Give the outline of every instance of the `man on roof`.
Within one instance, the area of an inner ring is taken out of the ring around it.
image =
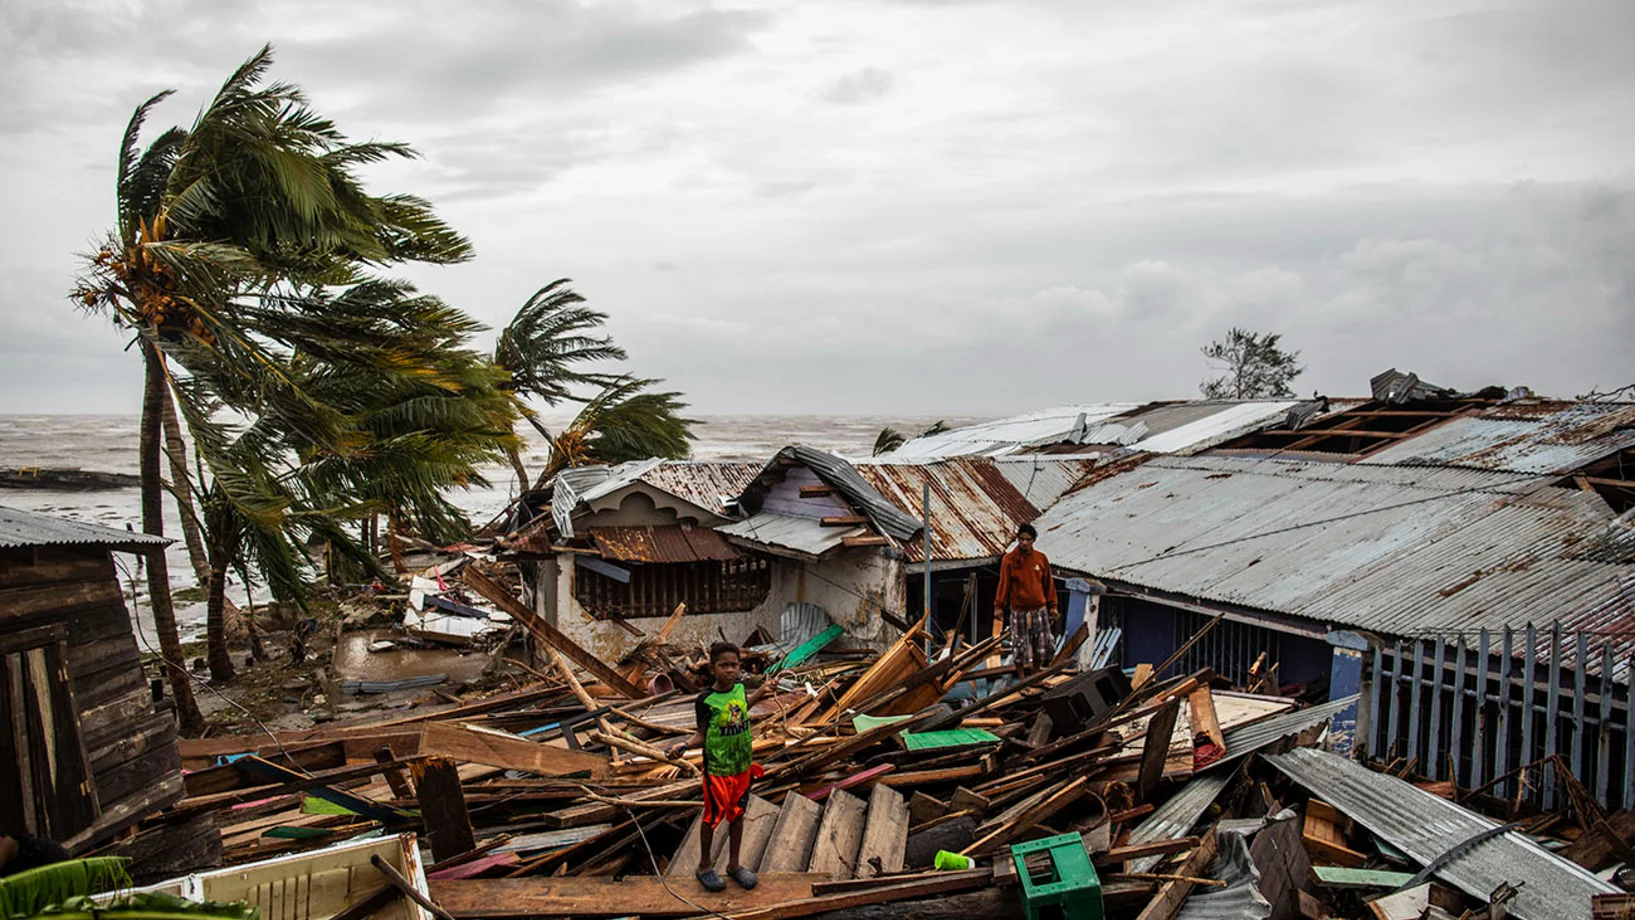
[[[1013,660],[1019,676],[1023,677],[1049,666],[1055,650],[1055,627],[1060,618],[1056,593],[1047,557],[1034,547],[1038,531],[1030,524],[1023,523],[1018,529],[1015,548],[1008,552],[1001,561],[999,583],[995,599],[994,613],[996,620],[1008,610]]]

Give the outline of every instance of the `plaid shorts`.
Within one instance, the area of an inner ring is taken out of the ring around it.
[[[1034,610],[1013,610],[1010,614],[1010,628],[1014,663],[1019,667],[1028,670],[1047,666],[1054,656],[1055,638],[1052,632],[1052,619],[1048,610],[1042,608]]]

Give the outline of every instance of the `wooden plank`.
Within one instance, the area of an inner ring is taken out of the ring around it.
[[[973,843],[962,852],[969,856],[986,856],[998,851],[1003,846],[1015,841],[1028,831],[1089,792],[1091,777],[1082,775],[1059,786],[1006,824]]]
[[[1329,866],[1314,866],[1311,871],[1314,878],[1321,887],[1352,890],[1397,890],[1414,878],[1411,873]]]
[[[865,824],[867,807],[864,801],[846,792],[838,792],[830,796],[824,810],[815,841],[808,871],[834,878],[847,878],[854,877]]]
[[[604,778],[610,771],[610,761],[606,757],[524,739],[469,724],[442,722],[427,722],[423,729],[419,749],[421,754],[443,757],[450,760],[477,763],[546,776],[563,776],[588,772],[593,778]]]
[[[799,494],[802,498],[831,496],[837,494],[838,490],[832,486],[824,484],[825,485],[803,485],[799,487]]]
[[[950,812],[950,806],[940,800],[921,792],[915,792],[908,801],[908,806],[911,824],[922,824],[935,818],[944,816]]]
[[[536,639],[561,652],[612,689],[629,699],[635,700],[644,698],[647,694],[587,650],[580,646],[514,597],[506,589],[484,576],[473,567],[468,566],[461,579],[480,594],[523,624]]]
[[[720,894],[706,893],[696,885],[674,885],[674,894],[662,879],[649,876],[632,876],[616,881],[608,877],[532,877],[497,879],[427,880],[431,897],[456,918],[470,918],[609,917],[638,915],[644,917],[690,917],[700,915],[699,904],[734,917],[782,904],[803,903],[811,898],[811,885],[821,877],[804,874],[764,874],[756,888],[747,892],[733,885]]]
[[[823,810],[821,806],[804,796],[792,794],[786,796],[766,846],[757,873],[784,873],[804,870],[809,864]]]
[[[842,545],[846,547],[863,547],[886,546],[890,544],[890,540],[886,536],[875,534],[866,534],[864,535],[850,535],[842,538]]]
[[[1212,689],[1207,685],[1201,685],[1188,696],[1190,722],[1194,739],[1199,734],[1206,734],[1212,742],[1224,751],[1226,746],[1217,715]]]
[[[827,516],[820,518],[820,525],[826,527],[845,527],[867,525],[870,520],[864,515],[838,515],[836,516]]]
[[[895,770],[895,765],[890,763],[884,763],[859,772],[835,782],[823,786],[806,795],[815,802],[821,802],[832,793],[848,789],[871,782]]]
[[[986,775],[985,769],[980,763],[957,767],[905,772],[895,772],[881,776],[876,783],[896,788],[938,784],[976,778]]]
[[[1153,856],[1171,855],[1189,850],[1198,845],[1200,837],[1182,837],[1170,840],[1161,840],[1150,843],[1113,848],[1094,856],[1093,861],[1097,867],[1116,866],[1130,860]]]
[[[1190,881],[1177,880],[1162,884],[1157,893],[1138,916],[1136,920],[1174,920],[1195,885]],[[1183,878],[1203,878],[1215,857],[1219,845],[1215,830],[1212,826],[1202,837],[1200,842],[1174,874]]]
[[[859,909],[870,905],[900,902],[911,905],[909,916],[922,916],[923,906],[913,903],[920,899],[941,898],[991,885],[991,873],[971,872],[967,873],[944,873],[919,880],[800,900],[731,914],[732,920],[786,920],[823,914],[831,914],[836,917],[860,917]]]
[[[907,805],[902,795],[889,787],[876,785],[871,793],[862,841],[859,851],[854,877],[865,878],[900,872],[903,868],[909,818]]]
[[[475,839],[469,818],[460,780],[454,762],[435,757],[413,763],[412,770],[421,808],[434,859],[440,861],[466,853],[475,847]]]
[[[739,859],[746,866],[756,872],[780,814],[780,809],[761,797],[752,795],[743,816],[744,827]],[[701,849],[702,829],[702,813],[696,817],[664,874],[673,878],[690,878],[697,868]],[[711,851],[713,866],[725,870],[730,841],[729,826],[723,823],[713,836]]]
[[[1171,747],[1173,732],[1179,714],[1180,704],[1178,699],[1173,699],[1163,705],[1150,720],[1145,736],[1136,786],[1136,799],[1142,801],[1148,800],[1162,778]]]

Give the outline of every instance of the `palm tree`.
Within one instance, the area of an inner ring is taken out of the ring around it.
[[[171,358],[190,374],[212,365],[217,379],[231,382],[218,394],[224,406],[254,415],[272,415],[310,441],[341,452],[349,448],[348,419],[302,392],[287,369],[291,352],[338,347],[345,334],[298,304],[316,285],[353,283],[365,267],[409,260],[444,264],[470,258],[470,244],[435,217],[428,203],[408,196],[371,196],[352,172],[361,165],[413,154],[404,144],[348,142],[332,123],[311,111],[299,89],[286,83],[263,84],[272,51],[264,47],[234,73],[188,129],[171,128],[140,149],[142,123],[168,90],[137,106],[122,140],[116,188],[116,228],[93,257],[73,296],[84,308],[108,315],[118,327],[133,331],[146,368],[140,446],[144,531],[162,535],[160,430],[165,387],[176,379]],[[204,726],[185,673],[163,553],[150,555],[149,593],[183,732],[196,735]],[[180,406],[193,428],[199,419]]]
[[[607,314],[582,305],[586,300],[570,288],[570,279],[558,279],[536,291],[524,304],[498,336],[492,362],[511,374],[507,387],[518,395],[522,414],[549,445],[555,437],[522,400],[532,396],[553,407],[574,398],[574,387],[591,387],[605,389],[619,381],[619,375],[580,372],[574,366],[591,362],[626,359],[626,352],[605,335],[594,334],[607,320]],[[518,450],[508,456],[522,489],[529,481]]]
[[[661,381],[626,376],[618,379],[589,401],[563,431],[552,439],[549,461],[535,486],[541,488],[563,469],[596,463],[611,464],[651,458],[684,459],[690,455],[690,442],[695,438],[690,429],[697,421],[680,415],[686,406],[678,392],[648,390]]]

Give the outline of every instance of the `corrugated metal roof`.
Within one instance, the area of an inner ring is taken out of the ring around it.
[[[1367,457],[1362,463],[1377,465],[1436,465],[1560,475],[1635,444],[1635,403],[1540,402],[1505,404],[1454,419]]]
[[[931,485],[931,548],[933,561],[957,561],[995,558],[1004,554],[1020,524],[1032,521],[1040,511],[989,458],[959,458],[927,464],[868,464],[856,466],[857,472],[882,496],[905,513],[923,519],[923,486]],[[908,561],[924,561],[923,537],[904,541],[902,549]],[[1045,468],[1063,466],[1077,469],[1083,466],[1081,461],[1043,460],[1039,465]],[[1051,470],[1051,479],[1062,475]]]
[[[914,439],[878,459],[887,462],[923,461],[961,456],[998,456],[1029,453],[1066,442],[1078,444],[1116,444],[1135,450],[1156,453],[1194,453],[1286,419],[1291,410],[1305,403],[1292,400],[1244,401],[1197,400],[1140,404],[1118,403],[1077,405],[1048,409]]]
[[[867,517],[879,532],[901,541],[910,539],[923,530],[919,518],[905,512],[888,500],[866,480],[850,462],[831,453],[802,445],[782,448],[737,498],[739,506],[753,513],[760,511],[759,496],[773,482],[781,479],[787,466],[798,465],[806,467],[824,483],[838,490],[858,513]]]
[[[126,531],[0,506],[0,547],[35,547],[69,545],[99,545],[130,551],[168,545],[173,540],[144,533]]]
[[[730,516],[727,504],[737,497],[754,479],[761,469],[761,464],[752,462],[700,461],[670,462],[655,466],[642,477],[643,482],[719,516]]]
[[[866,535],[870,532],[865,527],[824,527],[818,519],[771,513],[760,513],[742,521],[717,527],[716,532],[726,536],[767,546],[797,551],[814,557],[842,547],[845,537]]]
[[[549,552],[549,528],[553,523],[557,532],[566,538],[574,535],[572,515],[584,506],[640,483],[667,493],[717,517],[729,517],[726,506],[753,478],[760,469],[760,464],[741,462],[704,461],[675,461],[656,458],[610,466],[577,467],[561,471],[553,480],[550,519],[536,521],[525,528],[508,544],[508,548],[529,552]]]
[[[677,525],[645,526],[592,527],[587,531],[601,553],[606,558],[630,562],[657,563],[685,563],[705,561],[725,561],[739,558],[739,554],[715,531],[705,528]]]
[[[1423,865],[1498,824],[1397,778],[1374,772],[1338,755],[1313,749],[1297,749],[1283,754],[1265,756],[1265,760],[1326,802]],[[1521,920],[1575,920],[1588,916],[1592,895],[1620,890],[1573,863],[1546,850],[1522,834],[1511,832],[1481,844],[1449,862],[1437,875],[1483,901],[1504,881],[1520,885],[1519,893],[1509,906],[1509,913]]]
[[[1037,520],[1041,546],[1061,568],[1168,592],[1396,635],[1543,623],[1604,607],[1633,568],[1627,563],[1612,564],[1574,557],[1573,547],[1615,527],[1604,501],[1589,492],[1545,486],[1549,478],[1455,468],[1374,466],[1210,456],[1189,458],[1161,457],[1071,493]]]

